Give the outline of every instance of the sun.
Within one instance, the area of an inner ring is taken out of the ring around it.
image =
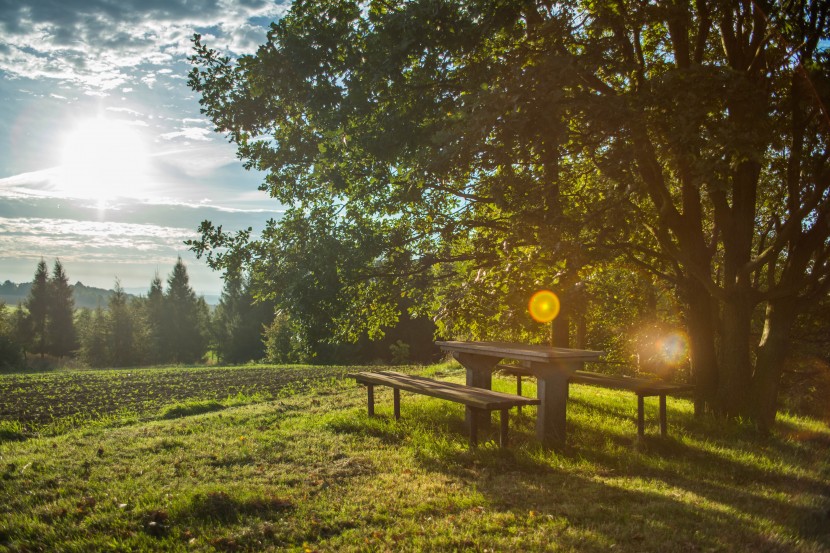
[[[96,200],[99,206],[117,197],[126,196],[135,196],[147,187],[148,152],[145,140],[134,126],[124,121],[99,117],[79,121],[64,137],[61,159],[61,186],[67,194],[77,197]]]

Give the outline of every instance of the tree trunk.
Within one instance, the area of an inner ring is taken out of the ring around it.
[[[749,408],[750,402],[750,387],[752,375],[752,363],[750,355],[750,346],[752,305],[742,290],[738,289],[723,303],[720,351],[720,374],[718,392],[718,405],[719,411],[729,417],[750,416]]]
[[[569,309],[565,306],[563,301],[559,314],[551,323],[551,346],[566,348],[570,347],[570,320]]]
[[[719,372],[715,345],[716,327],[713,309],[714,301],[705,288],[696,281],[691,281],[687,289],[687,307],[686,314],[688,330],[690,341],[690,356],[692,376],[695,386],[695,416],[701,416],[709,410],[713,410],[717,403],[718,376]]]
[[[767,304],[764,328],[759,346],[755,370],[751,385],[752,394],[751,417],[762,432],[768,432],[774,423],[777,409],[777,399],[783,364],[789,349],[789,340],[792,327],[796,317],[796,311],[793,300],[779,301]]]

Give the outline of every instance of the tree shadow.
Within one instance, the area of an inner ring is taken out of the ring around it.
[[[485,496],[492,506],[509,511],[529,510],[567,519],[569,526],[583,528],[582,538],[566,532],[557,538],[557,546],[579,548],[626,542],[628,547],[654,550],[655,529],[676,537],[675,550],[790,550],[795,542],[804,544],[806,550],[830,547],[830,481],[803,472],[787,470],[775,464],[775,455],[783,454],[791,465],[806,453],[781,440],[768,443],[746,432],[738,441],[729,439],[735,431],[728,431],[722,436],[710,436],[682,414],[683,438],[638,437],[610,433],[586,424],[568,420],[569,444],[556,452],[543,452],[535,441],[532,416],[511,418],[511,449],[500,449],[492,442],[485,442],[478,448],[459,447],[464,436],[463,409],[450,409],[424,402],[412,416],[412,426],[432,427],[455,436],[447,441],[443,436],[430,440],[428,431],[415,440],[415,460],[424,470],[445,475]],[[605,417],[629,419],[614,409],[600,409]],[[589,534],[597,536],[599,541],[593,546],[579,541]],[[764,457],[755,463],[740,461],[742,454]],[[777,541],[781,534],[796,537],[785,543]],[[646,480],[652,484],[637,488],[637,482]],[[591,470],[572,469],[586,464]],[[801,498],[796,504],[789,503],[794,496]],[[815,450],[808,457],[821,458]],[[571,468],[558,468],[559,462]]]

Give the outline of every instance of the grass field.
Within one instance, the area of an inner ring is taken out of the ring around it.
[[[402,421],[391,419],[391,390],[377,390],[377,418],[365,416],[365,390],[342,378],[348,367],[243,367],[82,371],[0,376],[0,551],[418,551],[830,551],[830,430],[825,423],[783,415],[772,437],[760,438],[747,428],[694,419],[688,401],[669,399],[670,438],[655,437],[654,403],[647,402],[650,436],[638,442],[635,425],[636,399],[632,394],[572,385],[567,446],[559,451],[542,451],[533,437],[533,409],[511,422],[513,446],[505,452],[489,442],[474,450],[467,449],[461,405],[403,393]],[[419,371],[462,382],[463,372],[449,365]],[[510,392],[511,381],[495,379],[496,386]]]

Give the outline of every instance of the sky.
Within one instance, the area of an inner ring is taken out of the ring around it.
[[[198,223],[208,219],[228,230],[247,228],[261,229],[269,218],[280,218],[281,206],[257,188],[265,174],[244,170],[234,147],[199,110],[198,97],[187,86],[192,35],[199,32],[208,45],[232,56],[253,53],[265,39],[268,25],[287,10],[286,3],[263,0],[0,0],[0,281],[30,282],[42,257],[50,267],[59,258],[72,282],[80,281],[89,286],[112,288],[117,277],[127,291],[147,290],[156,272],[165,280],[179,256],[185,261],[193,288],[201,294],[218,294],[222,288],[221,276],[187,250],[183,240],[198,237]]]

